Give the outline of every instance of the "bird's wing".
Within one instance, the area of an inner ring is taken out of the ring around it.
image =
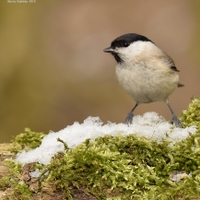
[[[179,72],[179,71],[176,67],[174,62],[172,58],[166,54],[165,60],[164,60],[167,64],[170,69],[174,71]],[[178,87],[182,87],[185,85],[183,83],[179,81],[178,83]]]
[[[171,69],[174,71],[179,72],[179,70],[175,67],[177,66],[170,66],[170,70]]]
[[[179,71],[176,67],[174,62],[172,58],[166,54],[165,61],[167,63],[168,67],[174,71],[179,72]]]

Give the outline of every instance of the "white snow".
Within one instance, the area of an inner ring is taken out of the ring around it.
[[[133,123],[129,126],[125,124],[121,123],[118,124],[109,122],[107,124],[103,124],[99,117],[89,117],[85,119],[83,123],[74,122],[74,124],[70,125],[63,129],[57,132],[51,132],[43,138],[41,145],[37,148],[33,150],[27,152],[23,151],[23,152],[17,155],[16,161],[24,164],[32,162],[37,162],[45,164],[49,164],[51,158],[55,153],[64,149],[63,143],[57,141],[57,138],[59,138],[67,143],[68,147],[72,148],[80,144],[89,138],[93,140],[98,137],[107,135],[111,135],[113,136],[121,134],[122,135],[136,134],[158,140],[159,141],[163,139],[169,140],[175,142],[187,138],[191,134],[196,132],[196,127],[188,127],[184,129],[175,127],[166,121],[165,119],[154,112],[149,112],[141,116],[134,116]]]

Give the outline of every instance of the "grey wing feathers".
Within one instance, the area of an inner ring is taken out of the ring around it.
[[[177,69],[173,60],[170,56],[167,55],[167,57],[166,61],[170,67],[170,69],[172,69],[174,71],[179,72],[179,70]],[[183,83],[179,81],[178,83],[178,87],[182,87],[185,85]]]
[[[164,61],[167,65],[168,67],[174,71],[179,72],[179,71],[176,67],[174,62],[172,58],[165,53],[166,57],[165,55]]]
[[[175,67],[177,66],[170,66],[171,69],[177,72],[179,72],[179,70]]]

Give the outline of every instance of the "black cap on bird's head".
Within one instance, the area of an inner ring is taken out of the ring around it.
[[[125,34],[119,37],[112,41],[111,46],[105,49],[104,48],[104,52],[110,53],[114,51],[111,50],[114,49],[117,47],[127,47],[132,43],[138,41],[148,41],[153,42],[146,37],[135,33],[127,33],[129,34]]]
[[[104,48],[104,52],[109,53],[111,53],[115,58],[117,62],[121,62],[122,61],[118,54],[115,50],[117,48],[124,48],[128,47],[131,43],[138,41],[148,41],[153,42],[146,37],[135,33],[127,33],[129,34],[125,34],[119,37],[112,41],[111,46],[105,49]]]

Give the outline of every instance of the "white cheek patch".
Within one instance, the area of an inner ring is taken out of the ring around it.
[[[149,44],[149,42],[138,41],[136,42],[135,42],[131,44],[130,45],[127,49],[127,53],[131,54],[132,56],[140,54],[140,53],[146,49]]]
[[[127,57],[125,58],[136,56],[142,53],[142,52],[147,50],[150,51],[154,49],[154,51],[156,47],[157,48],[152,42],[148,41],[137,41],[132,43],[127,47],[120,48],[118,49],[119,55],[120,53],[122,57]]]

